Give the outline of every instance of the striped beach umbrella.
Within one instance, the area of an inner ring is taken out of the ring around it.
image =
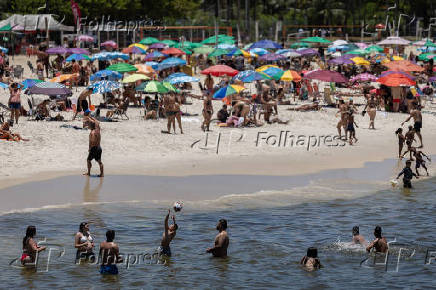
[[[103,80],[94,83],[87,87],[93,89],[93,93],[96,94],[101,94],[114,91],[115,90],[120,88],[120,84],[118,82]]]

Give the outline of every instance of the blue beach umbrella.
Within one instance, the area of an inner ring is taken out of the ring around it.
[[[182,59],[173,57],[163,60],[161,63],[160,62],[157,69],[160,70],[162,70],[168,68],[184,65],[186,65],[186,61]]]
[[[90,60],[90,59],[87,55],[83,54],[73,54],[69,56],[68,56],[66,60],[67,62],[71,62],[73,60],[77,61],[84,60]]]
[[[120,84],[118,82],[103,80],[92,84],[87,88],[92,88],[94,94],[101,94],[113,91],[120,88]]]
[[[266,74],[262,72],[257,72],[252,70],[248,70],[246,71],[242,71],[240,72],[232,78],[233,81],[238,80],[243,81],[241,82],[247,83],[259,80],[263,80],[272,79],[272,77],[271,77]]]
[[[159,64],[158,62],[150,61],[149,62],[145,62],[145,65],[149,66],[156,70],[157,69]]]
[[[25,80],[21,83],[23,87],[23,89],[27,89],[35,85],[35,84],[43,82],[42,80],[34,79],[27,79]]]
[[[281,45],[277,43],[270,40],[263,40],[256,42],[251,45],[250,48],[251,49],[256,48],[273,49],[279,49],[283,48]]]
[[[8,88],[9,87],[8,84],[1,82],[0,83],[0,87],[4,89]]]
[[[262,48],[250,48],[249,52],[255,53],[257,55],[261,56],[269,53],[266,49]]]
[[[115,81],[119,80],[123,77],[122,74],[116,71],[106,70],[102,70],[100,71],[99,71],[90,76],[90,80],[93,81],[98,81],[104,79],[110,80],[111,81]]]
[[[190,82],[199,82],[200,80],[199,78],[193,77],[181,72],[182,73],[176,73],[172,74],[169,76],[163,81],[168,82],[171,84],[176,84]]]

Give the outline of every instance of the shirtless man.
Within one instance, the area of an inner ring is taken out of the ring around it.
[[[337,127],[339,138],[341,138],[341,128],[345,129],[344,130],[345,136],[345,142],[347,139],[346,129],[347,119],[347,113],[348,109],[347,106],[343,100],[340,100],[339,103],[339,108],[338,106],[339,111],[335,114],[337,115],[340,114],[340,119],[338,122]]]
[[[102,259],[102,263],[100,267],[100,274],[110,274],[114,275],[118,274],[118,269],[116,265],[118,263],[122,263],[123,259],[119,255],[119,248],[117,244],[113,242],[115,237],[115,230],[108,230],[106,233],[106,241],[100,243],[100,250],[99,255]]]
[[[73,85],[77,86],[78,84],[81,67],[79,63],[77,63],[73,58],[72,63],[72,74],[74,75],[71,80],[70,90],[72,88],[72,84]]]
[[[100,127],[99,122],[95,119],[87,115],[86,125],[91,129],[89,136],[89,154],[87,158],[87,163],[88,171],[84,174],[89,176],[92,166],[91,160],[95,159],[97,161],[100,167],[100,173],[99,177],[104,177],[104,167],[101,161],[102,148],[100,147],[101,137]]]
[[[204,131],[210,131],[210,124],[213,113],[212,99],[211,95],[207,95],[203,102],[203,109],[202,113],[204,118],[204,120],[201,126],[201,129]]]
[[[415,169],[416,173],[417,176],[421,176],[420,175],[418,171],[418,167],[419,168],[422,166],[425,170],[427,174],[428,177],[429,175],[428,170],[425,164],[425,162],[423,158],[423,156],[426,157],[427,160],[431,162],[431,160],[426,154],[419,150],[420,151],[415,151],[414,154],[416,161]]]
[[[359,140],[356,137],[355,130],[354,126],[358,127],[357,123],[354,120],[354,116],[353,112],[355,112],[351,109],[350,109],[347,115],[347,122],[346,137],[349,132],[349,144],[352,145],[353,143],[353,138],[355,143]]]
[[[374,232],[375,240],[368,245],[366,249],[369,253],[373,247],[374,248],[376,252],[385,253],[388,251],[388,245],[385,237],[382,237],[382,230],[380,226],[376,226]]]
[[[85,112],[88,110],[89,106],[90,103],[91,105],[91,95],[93,92],[93,88],[88,87],[83,91],[81,93],[78,98],[77,103],[76,111],[74,115],[72,120],[74,121],[78,113],[82,111]],[[88,97],[88,102],[87,100]]]
[[[412,153],[417,151],[416,150],[415,147],[412,146],[413,142],[414,140],[415,142],[415,131],[413,127],[411,126],[409,126],[408,131],[405,135],[406,145],[407,145],[407,149],[403,154],[401,157],[402,159],[408,152],[410,153],[410,157],[409,160],[414,161],[414,160],[412,157]]]
[[[414,109],[411,110],[410,115],[401,125],[402,126],[406,123],[412,118],[414,119],[414,130],[416,133],[420,141],[420,146],[417,148],[423,148],[422,135],[421,136],[422,120],[421,107],[416,103],[414,103]]]
[[[164,225],[164,232],[162,238],[161,245],[158,249],[159,255],[164,255],[168,257],[171,257],[171,253],[170,244],[173,239],[176,235],[176,232],[178,228],[178,226],[175,221],[175,217],[174,215],[172,216],[173,224],[169,227],[168,222],[170,214],[170,210],[168,210],[168,213],[165,218]]]
[[[210,248],[206,250],[207,253],[211,253],[215,257],[226,257],[227,255],[227,249],[229,245],[229,238],[226,230],[227,228],[227,221],[224,219],[220,219],[216,227],[216,228],[219,232],[215,239],[215,244],[213,248]]]
[[[359,232],[359,228],[358,226],[354,226],[352,230],[352,234],[353,236],[352,240],[353,244],[359,244],[365,247],[367,246],[367,243],[365,239],[362,235],[361,236]]]

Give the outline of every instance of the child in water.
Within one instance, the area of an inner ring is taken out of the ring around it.
[[[396,179],[399,179],[400,176],[404,174],[403,181],[403,187],[406,188],[412,188],[412,186],[411,181],[414,175],[416,179],[420,178],[412,171],[411,166],[411,161],[409,160],[407,161],[406,162],[406,166],[399,174]]]

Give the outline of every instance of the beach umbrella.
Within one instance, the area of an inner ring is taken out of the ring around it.
[[[319,54],[317,50],[310,48],[306,48],[308,49],[300,49],[296,51],[303,56],[310,56],[317,55]]]
[[[264,65],[260,67],[259,67],[255,70],[258,72],[262,72],[271,67],[278,68],[280,68],[276,65],[268,64],[270,65]]]
[[[187,54],[183,51],[177,48],[167,48],[169,49],[162,50],[161,53],[168,55],[172,55],[179,56]]]
[[[404,60],[404,58],[396,55],[395,54],[392,58],[393,61]]]
[[[163,49],[167,47],[168,45],[164,43],[158,42],[152,44],[148,47],[151,49]]]
[[[77,77],[80,75],[76,74],[64,74],[60,75],[49,80],[49,82],[54,82],[59,83],[67,81],[73,78],[73,77]]]
[[[147,53],[149,54],[145,55],[145,60],[151,60],[160,58],[165,56],[165,55],[157,51],[153,51],[155,52]]]
[[[7,54],[9,49],[2,46],[0,46],[0,50],[4,53],[6,54],[6,52]]]
[[[293,50],[285,49],[284,48],[281,52],[277,51],[276,50],[276,54],[279,54],[284,56],[288,58],[301,57],[301,54]]]
[[[9,85],[5,83],[1,82],[0,83],[0,87],[4,89],[10,88],[9,87]]]
[[[131,44],[127,47],[131,48],[129,47],[136,47],[140,48],[144,50],[147,50],[148,48],[148,46],[138,43],[134,43],[132,44]]]
[[[100,52],[102,53],[93,54],[91,57],[91,59],[92,61],[97,60],[107,60],[111,59],[111,57],[109,53],[107,52]]]
[[[279,68],[275,67],[270,67],[266,69],[262,72],[269,76],[275,80],[278,80],[283,76],[284,72],[284,71]]]
[[[248,52],[261,56],[269,53],[269,51],[263,48],[253,48],[248,50],[250,51]]]
[[[360,49],[365,49],[369,46],[365,43],[354,43],[354,45],[355,45]]]
[[[428,42],[432,43],[431,40],[432,39],[426,38],[423,39],[419,41],[413,42],[412,45],[417,46],[423,46]]]
[[[82,42],[92,42],[94,41],[94,37],[87,35],[80,35],[76,37],[76,40],[78,40]]]
[[[68,51],[68,53],[75,54],[79,54],[90,55],[90,54],[89,50],[82,48],[69,48]]]
[[[172,47],[183,49],[182,48],[192,49],[201,47],[204,45],[201,43],[197,43],[188,41],[184,41],[184,42],[177,43],[171,46]]]
[[[348,81],[343,75],[335,71],[323,70],[318,70],[307,73],[304,78],[320,80],[321,81],[328,82],[343,83]]]
[[[123,53],[119,52],[109,52],[108,54],[110,59],[118,59],[129,60],[129,58],[130,58],[128,54]]]
[[[400,60],[396,61],[394,61],[384,64],[384,66],[388,67],[390,70],[399,71],[413,72],[412,71],[420,72],[424,70],[424,68],[407,60]]]
[[[429,40],[427,40],[423,45],[423,47],[427,48],[430,47],[434,47],[432,48],[436,47],[436,44],[432,42]]]
[[[119,63],[111,65],[105,69],[115,71],[122,73],[126,72],[137,71],[137,68],[130,64],[126,63]]]
[[[351,82],[372,82],[377,80],[377,77],[375,75],[367,73],[363,73],[355,76],[350,79]]]
[[[55,54],[53,55],[58,54],[65,54],[69,52],[69,49],[62,47],[54,47],[52,48],[48,48],[45,52],[48,54]]]
[[[222,43],[218,45],[217,48],[220,49],[225,49],[227,50],[232,49],[236,47],[234,44]]]
[[[208,75],[208,74],[219,77],[225,75],[233,77],[234,76],[238,73],[238,71],[226,65],[214,65],[200,72],[203,74]]]
[[[157,81],[151,81],[147,82],[144,88],[144,92],[151,93],[159,93],[164,94],[169,92],[169,89],[167,88],[161,83]]]
[[[173,40],[167,39],[160,42],[163,43],[169,46],[172,46],[177,44],[177,42]]]
[[[313,46],[309,43],[305,42],[296,42],[294,43],[289,47],[294,48],[308,48]]]
[[[408,77],[398,73],[393,73],[379,78],[378,77],[377,82],[390,87],[407,86],[414,86],[416,83]]]
[[[270,40],[260,40],[260,41],[253,43],[250,47],[250,49],[256,48],[271,49],[279,49],[284,48],[279,44]]]
[[[217,36],[212,36],[203,40],[201,43],[204,44],[214,44],[216,43],[216,39],[218,39],[218,43],[228,43],[233,42],[234,44],[234,38],[231,36],[229,36],[221,34],[216,37]]]
[[[253,43],[250,43],[246,44],[243,48],[244,50],[248,50],[251,46]]]
[[[107,40],[109,41],[106,41],[102,43],[101,42],[101,46],[108,47],[117,48],[117,43],[112,40]]]
[[[150,78],[144,74],[140,74],[137,73],[126,76],[122,81],[122,83],[130,83],[135,82],[141,80],[149,80]]]
[[[424,54],[420,54],[418,57],[419,60],[427,61],[431,59],[436,58],[436,54],[430,53],[426,53]]]
[[[186,61],[182,59],[173,57],[166,59],[159,63],[158,68],[156,69],[161,70],[178,66],[182,66],[186,65]]]
[[[268,53],[270,54],[266,54],[259,57],[260,60],[269,61],[276,61],[281,60],[287,58],[284,55],[272,53]]]
[[[143,64],[135,64],[134,67],[135,67],[139,70],[136,71],[136,73],[140,73],[148,75],[153,74],[155,72],[151,65]]]
[[[430,82],[436,82],[436,76],[432,77],[431,77],[427,80]]]
[[[390,36],[392,37],[387,37],[387,38],[377,43],[377,45],[409,45],[410,43],[411,42],[407,40],[400,37]]]
[[[59,83],[51,82],[40,82],[42,83],[38,83],[31,87],[27,90],[27,94],[31,95],[32,94],[36,94],[53,96],[62,95],[60,96],[68,95],[72,95],[72,92],[63,85]]]
[[[149,61],[145,62],[145,65],[150,67],[154,70],[158,69],[159,63],[154,61]]]
[[[352,64],[353,62],[352,60],[343,56],[342,57],[338,57],[330,60],[328,62],[329,64],[338,65],[348,64]]]
[[[227,54],[228,52],[228,50],[222,49],[218,49],[220,48],[216,49],[208,55],[208,58],[216,57]]]
[[[301,81],[302,77],[301,76],[298,72],[291,70],[286,70],[281,77],[280,80],[289,82],[292,81],[297,82]]]
[[[102,94],[114,91],[115,90],[120,88],[120,84],[117,82],[105,80],[103,80],[94,83],[88,86],[88,88],[92,88],[94,94]]]
[[[66,58],[66,62],[71,62],[73,60],[77,61],[84,60],[90,60],[90,59],[87,55],[83,54],[73,54],[71,55]]]
[[[364,55],[369,54],[369,51],[367,51],[363,49],[354,49],[356,50],[352,50],[345,53],[346,54],[360,55]]]
[[[168,82],[163,81],[165,82],[162,82],[162,85],[166,88],[167,88],[169,92],[180,92],[179,88],[178,90],[174,85]]]
[[[401,71],[395,71],[389,70],[391,71],[385,71],[381,73],[379,77],[383,77],[393,74],[400,74],[412,80],[416,79],[415,78],[414,76],[407,72]]]
[[[146,52],[145,50],[136,46],[131,46],[133,47],[128,47],[123,49],[122,52],[122,53],[129,54],[145,54]]]
[[[160,42],[157,38],[151,37],[147,37],[143,39],[139,42],[140,44],[149,45]]]
[[[192,51],[186,48],[181,48],[179,49],[186,53],[186,55],[192,55]]]
[[[23,87],[23,89],[27,89],[35,85],[35,84],[43,82],[42,80],[34,79],[28,79],[24,80],[21,84]]]
[[[237,94],[246,88],[242,86],[232,84],[225,87],[220,88],[219,90],[214,93],[213,98],[214,99],[222,99],[230,95]]]
[[[307,38],[301,39],[301,42],[320,43],[332,43],[332,42],[324,38],[320,37],[309,37]]]
[[[333,40],[332,46],[340,46],[347,45],[348,43],[348,42],[344,40],[339,39],[334,41]]]
[[[181,72],[179,73],[174,73],[169,76],[165,79],[165,82],[169,82],[171,84],[175,84],[191,82],[199,82],[200,80],[199,78],[193,77]]]
[[[199,54],[208,54],[212,52],[213,50],[214,52],[214,48],[206,46],[201,46],[203,47],[194,48],[193,51],[194,53]]]
[[[385,50],[380,46],[376,45],[372,45],[370,46],[366,48],[365,47],[365,51],[372,53],[373,52],[382,52]]]
[[[251,70],[245,70],[247,71],[242,71],[240,72],[232,78],[232,81],[239,80],[245,83],[248,83],[259,80],[268,80],[272,79],[271,77],[264,73]]]
[[[101,70],[97,72],[90,76],[90,80],[92,81],[96,81],[100,80],[105,79],[112,81],[116,81],[121,79],[122,78],[122,74],[116,71],[108,70]]]
[[[365,59],[361,57],[355,57],[350,59],[357,65],[370,65],[370,62]]]

